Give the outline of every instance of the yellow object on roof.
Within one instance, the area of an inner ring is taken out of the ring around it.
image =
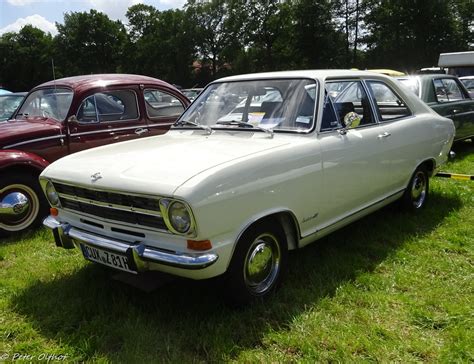
[[[404,73],[399,71],[388,69],[371,69],[367,70],[367,71],[384,74],[390,76],[402,76],[407,75]]]

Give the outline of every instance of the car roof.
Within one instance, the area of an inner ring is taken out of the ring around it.
[[[457,78],[456,76],[448,74],[410,74],[405,76],[395,77],[398,79],[406,79],[416,77],[422,79],[428,79],[447,78]]]
[[[68,87],[76,90],[81,89],[97,87],[104,87],[112,85],[127,84],[158,84],[169,88],[176,89],[173,86],[161,80],[146,76],[130,74],[93,74],[91,75],[85,75],[63,78],[46,82],[35,87],[34,89],[49,87],[57,87],[59,86]]]
[[[298,70],[286,71],[270,72],[247,74],[226,77],[219,79],[213,82],[227,82],[259,79],[280,78],[306,78],[323,80],[335,77],[359,77],[383,79],[385,80],[393,78],[382,74],[368,71],[361,71],[342,69],[329,69],[325,70]]]

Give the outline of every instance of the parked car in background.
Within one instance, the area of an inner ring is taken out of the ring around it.
[[[469,92],[472,99],[474,96],[474,76],[465,76],[459,78]]]
[[[288,250],[298,249],[400,198],[405,207],[416,211],[424,206],[429,192],[429,180],[446,161],[455,134],[452,121],[437,114],[418,98],[390,77],[368,72],[328,70],[323,71],[294,71],[243,75],[221,79],[211,83],[186,110],[170,131],[160,136],[107,146],[65,157],[48,166],[40,176],[41,184],[52,207],[52,215],[43,223],[53,230],[56,245],[66,248],[79,247],[85,259],[130,273],[155,270],[193,279],[202,279],[225,275],[225,288],[233,302],[246,303],[269,296],[279,285],[286,269]],[[343,89],[336,97],[330,96],[327,89]],[[379,94],[390,94],[390,98],[379,98]],[[332,87],[342,82],[345,87]]]
[[[71,77],[49,82],[38,86],[31,90],[15,114],[13,119],[0,123],[0,234],[22,231],[33,225],[38,224],[47,213],[47,204],[38,182],[38,177],[42,170],[55,160],[66,155],[101,145],[161,134],[167,131],[189,103],[188,99],[172,86],[162,81],[149,77],[134,75],[109,74]]]
[[[0,95],[0,122],[7,120],[12,117],[15,112],[27,94],[27,92],[19,92],[17,93],[12,93]]]
[[[414,76],[400,77],[398,79],[410,89],[429,106],[438,113],[453,120],[456,128],[456,133],[455,140],[463,140],[474,136],[474,99],[471,98],[468,92],[460,80],[455,76],[443,74],[426,74]]]
[[[202,92],[203,88],[193,88],[189,89],[182,89],[181,92],[192,101]]]

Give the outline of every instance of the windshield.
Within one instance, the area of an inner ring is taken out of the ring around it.
[[[28,118],[32,117],[51,118],[61,121],[65,119],[72,101],[73,93],[71,90],[62,88],[53,88],[49,89],[43,89],[34,91],[29,95],[17,114],[18,117],[23,117]]]
[[[16,110],[20,104],[24,97],[23,95],[17,95],[11,94],[9,95],[4,95],[0,96],[0,121],[4,121],[10,118]]]
[[[189,127],[192,123],[216,129],[223,128],[260,128],[291,131],[306,131],[312,129],[314,121],[314,116],[316,85],[314,80],[302,79],[269,79],[211,84],[198,98],[181,117],[175,125]]]

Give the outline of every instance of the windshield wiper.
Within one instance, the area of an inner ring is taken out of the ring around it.
[[[270,128],[265,128],[257,125],[249,124],[249,123],[237,120],[231,120],[229,121],[220,121],[216,122],[216,124],[221,125],[235,125],[244,127],[248,127],[260,130],[270,135],[272,139],[274,135],[274,131]]]
[[[192,125],[196,127],[200,128],[207,131],[209,135],[213,132],[212,128],[206,125],[200,124],[199,123],[188,120],[180,120],[173,125],[176,126],[182,126],[187,124]]]

